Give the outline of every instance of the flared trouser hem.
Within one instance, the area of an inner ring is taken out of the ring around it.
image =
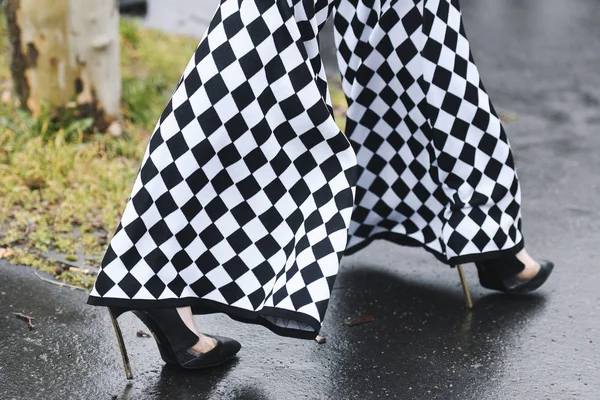
[[[88,296],[87,305],[121,308],[130,310],[145,309],[191,307],[193,314],[197,315],[217,313],[222,313],[239,322],[260,325],[281,336],[309,340],[315,339],[321,328],[321,324],[315,319],[309,316],[285,310],[270,307],[266,307],[259,311],[251,311],[220,303],[204,299],[194,298],[187,298],[155,300],[138,300],[107,298]],[[285,328],[270,322],[268,318],[280,318],[299,322],[311,328],[311,330],[301,330],[294,328]]]
[[[458,256],[449,258],[444,254],[428,247],[420,241],[405,235],[393,232],[382,232],[371,236],[366,240],[353,246],[347,248],[344,255],[349,256],[359,252],[367,247],[376,240],[383,240],[391,242],[398,245],[412,247],[420,247],[435,257],[439,261],[452,267],[461,264],[472,263],[499,258],[508,255],[515,254],[524,249],[525,245],[524,239],[511,248],[500,250]]]
[[[334,0],[320,1],[221,1],[209,29],[190,60],[151,137],[120,224],[106,252],[88,304],[126,308],[191,307],[195,313],[223,312],[235,319],[264,326],[283,336],[313,338],[321,327],[343,254],[351,254],[378,238],[413,246],[418,244],[444,263],[452,265],[497,257],[523,249],[521,230],[521,193],[508,140],[479,77],[464,30],[457,1],[420,0],[415,2]],[[318,42],[319,32],[335,8],[334,24],[343,89],[349,103],[345,136],[336,124]],[[422,244],[395,232],[418,232]]]

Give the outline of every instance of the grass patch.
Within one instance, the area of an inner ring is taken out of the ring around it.
[[[134,20],[123,19],[120,26],[123,88],[123,136],[117,137],[93,131],[93,121],[65,115],[57,116],[45,111],[40,119],[35,119],[15,106],[11,100],[0,103],[0,236],[0,247],[12,247],[10,261],[54,273],[64,270],[43,255],[50,251],[60,252],[69,261],[79,260],[75,253],[79,250],[91,258],[85,260],[87,265],[96,266],[106,246],[108,237],[115,229],[128,196],[152,129],[197,44],[197,40],[141,28]],[[0,22],[0,87],[6,91],[11,87],[9,68],[6,24],[1,17]],[[73,272],[65,269],[61,274],[67,282],[90,287],[93,277],[81,272]]]
[[[47,111],[38,120],[17,108],[12,101],[6,101],[11,86],[8,56],[7,33],[4,18],[0,18],[0,89],[4,91],[0,105],[0,214],[0,247],[12,249],[4,253],[11,262],[31,266],[60,276],[69,283],[89,287],[95,278],[83,272],[68,269],[47,257],[48,252],[61,253],[63,260],[83,262],[87,265],[97,267],[110,236],[116,228],[136,175],[151,132],[190,57],[197,46],[197,40],[141,28],[135,20],[122,19],[120,27],[123,89],[122,112],[123,135],[118,137],[94,131],[93,121],[66,115],[57,116]],[[339,81],[332,81],[332,90],[336,120],[344,127],[345,100],[340,93]],[[78,255],[85,254],[85,261]]]

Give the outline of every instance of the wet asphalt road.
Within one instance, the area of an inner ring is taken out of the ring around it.
[[[478,287],[473,267],[467,267],[475,303],[473,312],[465,310],[456,272],[441,265],[425,252],[380,242],[345,260],[322,332],[327,338],[327,344],[278,337],[263,328],[239,324],[222,315],[197,317],[204,331],[239,338],[244,346],[236,362],[208,372],[190,373],[163,367],[153,340],[134,337],[143,324],[124,315],[122,325],[136,378],[128,383],[124,378],[115,339],[105,310],[84,306],[86,294],[41,282],[30,269],[0,263],[0,399],[405,399],[600,399],[600,270],[597,266],[600,255],[600,72],[600,1],[588,0],[462,0],[466,24],[486,85],[500,112],[519,116],[506,126],[516,154],[524,190],[525,232],[529,250],[537,256],[554,260],[558,266],[550,281],[535,296],[513,297],[493,294]],[[34,314],[38,328],[34,332],[10,314],[17,311]],[[374,315],[374,322],[350,328],[342,323],[348,316]]]

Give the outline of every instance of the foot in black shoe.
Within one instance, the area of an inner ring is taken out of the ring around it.
[[[232,339],[221,337],[200,334],[196,331],[192,331],[183,320],[178,310],[174,308],[164,308],[137,310],[110,308],[111,319],[116,331],[124,362],[127,377],[131,379],[131,371],[127,354],[123,342],[121,333],[116,320],[118,316],[127,311],[132,311],[148,328],[156,340],[161,356],[166,363],[178,366],[187,369],[196,369],[212,367],[223,363],[233,358],[241,348],[240,343]]]
[[[536,273],[527,272],[525,266],[515,255],[511,255],[491,260],[476,263],[479,277],[481,285],[489,289],[498,290],[506,293],[519,294],[528,293],[537,289],[544,284],[550,275],[554,267],[553,263],[549,261],[544,261],[540,263]]]
[[[205,353],[198,353],[191,348],[180,352],[176,354],[176,358],[180,366],[187,369],[197,369],[213,367],[221,364],[233,358],[241,349],[241,344],[235,340],[228,338],[203,334],[206,336],[212,338],[216,342],[216,346],[211,350]]]
[[[519,294],[523,294],[531,292],[537,289],[543,285],[549,277],[552,272],[554,268],[554,264],[549,261],[543,261],[538,265],[540,265],[539,269],[536,275],[531,278],[527,280],[523,280],[517,277],[515,277],[511,280],[506,283],[509,288],[508,293]]]

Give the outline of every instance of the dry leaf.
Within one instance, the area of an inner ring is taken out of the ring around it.
[[[5,259],[9,258],[15,255],[15,253],[12,249],[8,248],[0,248],[0,259],[4,258]]]
[[[367,316],[362,316],[354,318],[350,318],[346,319],[345,324],[350,327],[351,327],[367,323],[374,321],[374,317],[369,315],[365,315]]]

